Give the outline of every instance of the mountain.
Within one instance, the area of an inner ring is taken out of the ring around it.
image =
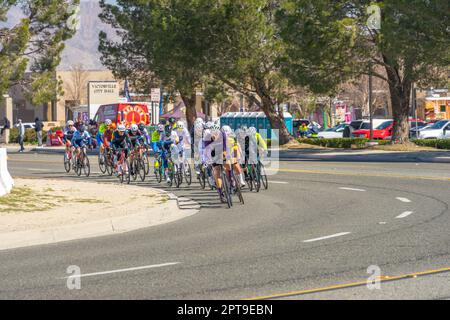
[[[107,69],[100,63],[100,54],[98,51],[98,45],[99,43],[98,36],[101,30],[105,31],[109,34],[113,34],[113,29],[109,26],[102,23],[98,16],[101,11],[98,1],[91,0],[89,1],[82,1],[80,4],[80,21],[76,35],[73,38],[66,42],[66,47],[62,55],[62,60],[61,65],[57,68],[60,70],[68,70],[73,66],[78,64],[82,65],[85,70],[102,70]]]

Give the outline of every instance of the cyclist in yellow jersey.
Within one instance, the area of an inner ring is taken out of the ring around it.
[[[226,152],[230,153],[225,155],[227,162],[225,169],[229,171],[233,168],[236,175],[238,176],[242,187],[246,186],[244,173],[239,163],[242,156],[242,151],[237,141],[235,135],[230,126],[223,126],[222,130],[225,134],[227,138],[227,148]]]

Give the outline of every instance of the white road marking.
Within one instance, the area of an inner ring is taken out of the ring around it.
[[[411,203],[412,201],[406,198],[398,197],[396,199],[402,202],[407,203]]]
[[[54,169],[43,169],[31,168],[26,169],[29,171],[33,171],[44,172],[51,171]]]
[[[436,157],[436,159],[450,159],[450,157]]]
[[[366,190],[362,189],[350,188],[342,187],[338,189],[341,189],[339,190],[353,191],[362,192],[366,192]]]
[[[155,268],[159,268],[169,266],[180,264],[180,262],[171,262],[173,263],[168,263],[153,265],[144,266],[131,268],[114,270],[101,272],[76,275],[66,277],[63,279],[75,278],[90,277],[94,276],[110,274],[128,272],[142,270]]]
[[[406,211],[408,212],[405,212],[400,215],[396,217],[396,219],[400,219],[405,218],[411,215],[412,214],[414,213],[410,211]]]
[[[347,235],[351,233],[352,232],[342,232],[344,233],[340,233],[323,237],[307,240],[306,240],[302,242],[307,243],[314,242],[324,240],[338,237]]]
[[[278,181],[270,181],[270,183],[277,184],[290,184],[288,182]]]

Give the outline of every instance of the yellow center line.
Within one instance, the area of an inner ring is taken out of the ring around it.
[[[439,177],[414,176],[397,175],[389,174],[364,173],[337,172],[332,171],[314,170],[290,169],[266,169],[267,171],[274,172],[298,173],[313,174],[335,175],[340,176],[349,176],[372,177],[383,177],[400,179],[413,180],[422,180],[443,181],[450,181],[450,178],[446,177],[439,178]]]
[[[362,281],[360,282],[356,282],[319,288],[306,290],[296,291],[284,293],[270,295],[244,299],[242,300],[263,300],[280,298],[284,298],[293,296],[297,296],[315,293],[320,293],[335,290],[364,286],[370,283],[374,283],[371,281]],[[442,273],[450,272],[450,267],[446,267],[448,268],[443,268],[410,274],[406,274],[397,276],[382,276],[378,279],[380,283],[387,282],[403,280],[427,276]]]

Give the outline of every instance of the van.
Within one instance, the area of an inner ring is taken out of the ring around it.
[[[149,112],[147,104],[143,103],[118,103],[116,104],[101,105],[98,110],[94,118],[94,121],[99,124],[105,122],[108,118],[117,125],[122,124],[129,126],[133,124],[138,124],[142,122],[149,126],[151,116]]]

